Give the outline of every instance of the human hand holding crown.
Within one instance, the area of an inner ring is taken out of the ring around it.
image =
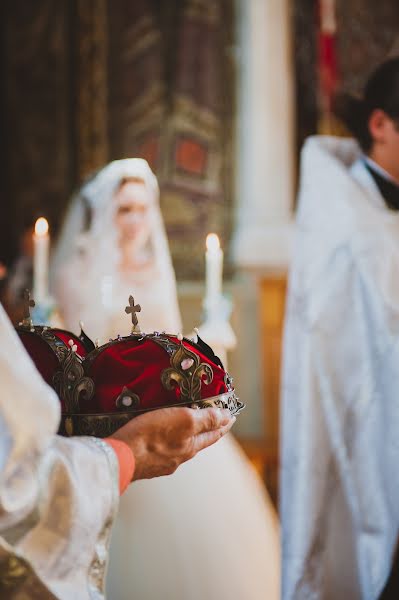
[[[30,315],[30,308],[33,304],[28,291],[25,296],[26,307],[24,320],[18,325],[17,330],[24,345],[46,382],[54,387],[60,397],[62,409],[60,433],[69,436],[76,435],[109,436],[135,416],[160,408],[184,406],[203,408],[211,406],[229,409],[232,416],[237,414],[245,407],[236,395],[231,378],[218,358],[207,344],[196,335],[195,339],[184,338],[181,334],[145,333],[140,331],[137,315],[141,310],[131,295],[125,312],[131,316],[132,330],[126,337],[120,335],[103,345],[95,344],[87,337],[82,328],[79,336],[61,329],[33,325]]]

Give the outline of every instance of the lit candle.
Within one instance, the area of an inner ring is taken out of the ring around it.
[[[35,302],[39,305],[45,303],[48,297],[48,281],[49,253],[50,239],[48,221],[42,217],[36,220],[33,238],[33,249],[34,253],[33,258],[33,268],[34,296]]]
[[[216,234],[212,233],[207,236],[206,243],[206,292],[205,305],[208,311],[212,311],[218,304],[222,291],[223,263],[223,252],[220,246],[219,238]]]

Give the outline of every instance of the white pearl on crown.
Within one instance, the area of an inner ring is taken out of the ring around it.
[[[68,345],[72,348],[70,349],[74,352],[77,352],[77,346],[71,338],[68,342]]]
[[[132,398],[129,396],[123,396],[122,400],[122,404],[127,407],[131,406],[132,404]]]

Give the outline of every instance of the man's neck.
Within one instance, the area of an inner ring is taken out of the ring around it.
[[[388,208],[395,211],[399,211],[399,186],[391,176],[379,165],[374,161],[368,157],[364,157],[364,162],[366,167],[373,179]]]
[[[399,187],[399,174],[396,169],[391,168],[390,164],[381,157],[374,151],[372,149],[369,154],[365,156],[365,160],[370,166],[373,169],[386,179]]]

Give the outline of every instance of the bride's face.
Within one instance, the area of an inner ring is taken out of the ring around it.
[[[115,222],[119,232],[121,242],[135,241],[139,247],[143,247],[146,243],[150,235],[149,208],[149,193],[144,183],[133,181],[127,181],[119,188],[115,194],[114,199],[116,203]]]

